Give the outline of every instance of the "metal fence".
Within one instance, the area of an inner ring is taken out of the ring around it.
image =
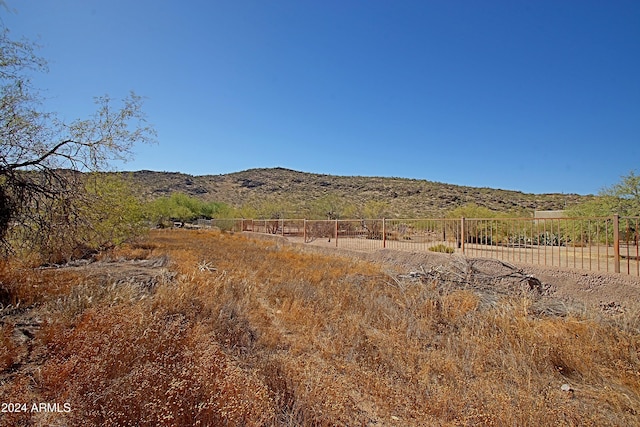
[[[487,257],[532,264],[575,268],[593,271],[620,272],[640,276],[640,268],[638,248],[638,227],[640,218],[622,218],[614,217],[588,218],[509,219],[465,219],[461,221],[464,233],[462,252],[471,256]]]
[[[257,220],[249,219],[217,219],[201,225],[218,227],[223,230],[262,233],[286,236],[291,241],[307,244],[364,251],[372,251],[383,248],[413,252],[428,251],[465,254],[469,256],[495,258],[508,261],[548,266],[566,267],[594,271],[619,272],[640,277],[640,256],[639,249],[640,217],[619,217],[615,215],[610,217],[578,218],[489,218],[324,220],[288,219]]]

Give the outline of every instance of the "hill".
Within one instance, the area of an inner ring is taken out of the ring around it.
[[[361,208],[371,201],[387,203],[394,216],[405,217],[436,216],[462,205],[474,203],[496,211],[506,212],[562,209],[594,197],[574,194],[530,194],[516,191],[455,185],[424,180],[401,178],[351,176],[339,176],[302,172],[281,168],[265,168],[218,175],[195,176],[179,173],[145,171],[127,172],[144,197],[151,199],[179,192],[198,197],[204,200],[222,202],[237,207],[268,202],[287,204],[289,216],[302,216],[316,200],[330,198],[344,201]]]

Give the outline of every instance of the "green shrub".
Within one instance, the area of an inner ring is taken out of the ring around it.
[[[446,253],[450,254],[455,252],[455,249],[444,244],[439,244],[429,248],[429,251],[437,252]]]

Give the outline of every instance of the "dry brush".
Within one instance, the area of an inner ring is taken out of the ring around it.
[[[446,284],[444,276],[422,274],[411,277],[383,271],[381,266],[348,258],[309,253],[271,241],[251,240],[239,234],[202,231],[169,230],[154,232],[144,244],[119,250],[100,262],[141,257],[160,260],[151,280],[104,279],[87,273],[90,269],[33,270],[34,282],[42,281],[37,297],[7,269],[2,271],[2,284],[13,283],[11,293],[31,302],[31,317],[41,319],[26,356],[14,336],[19,317],[3,310],[0,400],[70,401],[73,410],[66,414],[13,414],[0,420],[4,425],[63,419],[70,425],[228,425],[232,426],[439,425],[634,425],[640,410],[640,331],[629,319],[605,320],[585,310],[539,311],[542,299],[532,291],[497,292],[488,300],[486,290],[470,286]]]

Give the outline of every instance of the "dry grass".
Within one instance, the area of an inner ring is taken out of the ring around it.
[[[79,282],[77,276],[65,271],[32,271],[31,285],[14,285],[12,297],[41,302],[39,315],[46,318],[33,343],[42,348],[41,357],[31,356],[38,368],[9,371],[17,350],[8,345],[0,353],[0,368],[5,371],[0,387],[0,400],[63,401],[73,405],[69,414],[20,414],[0,419],[3,426],[49,421],[78,425],[254,426],[413,425],[518,425],[637,425],[640,411],[640,334],[636,315],[606,322],[588,313],[555,318],[531,315],[531,301],[521,296],[507,297],[488,309],[470,289],[444,289],[433,283],[395,281],[373,264],[349,259],[306,253],[268,241],[253,241],[239,235],[199,231],[154,231],[147,243],[119,250],[108,259],[169,255],[169,268],[179,274],[144,292],[134,283]],[[13,328],[8,319],[0,332],[2,344],[10,342]],[[570,384],[571,391],[561,391],[562,384]],[[38,289],[37,296],[27,289]]]
[[[14,306],[18,305],[29,306],[42,302],[46,299],[54,298],[67,293],[76,285],[84,279],[67,271],[55,271],[47,269],[35,269],[32,263],[14,260],[6,261],[0,261],[0,307]]]

